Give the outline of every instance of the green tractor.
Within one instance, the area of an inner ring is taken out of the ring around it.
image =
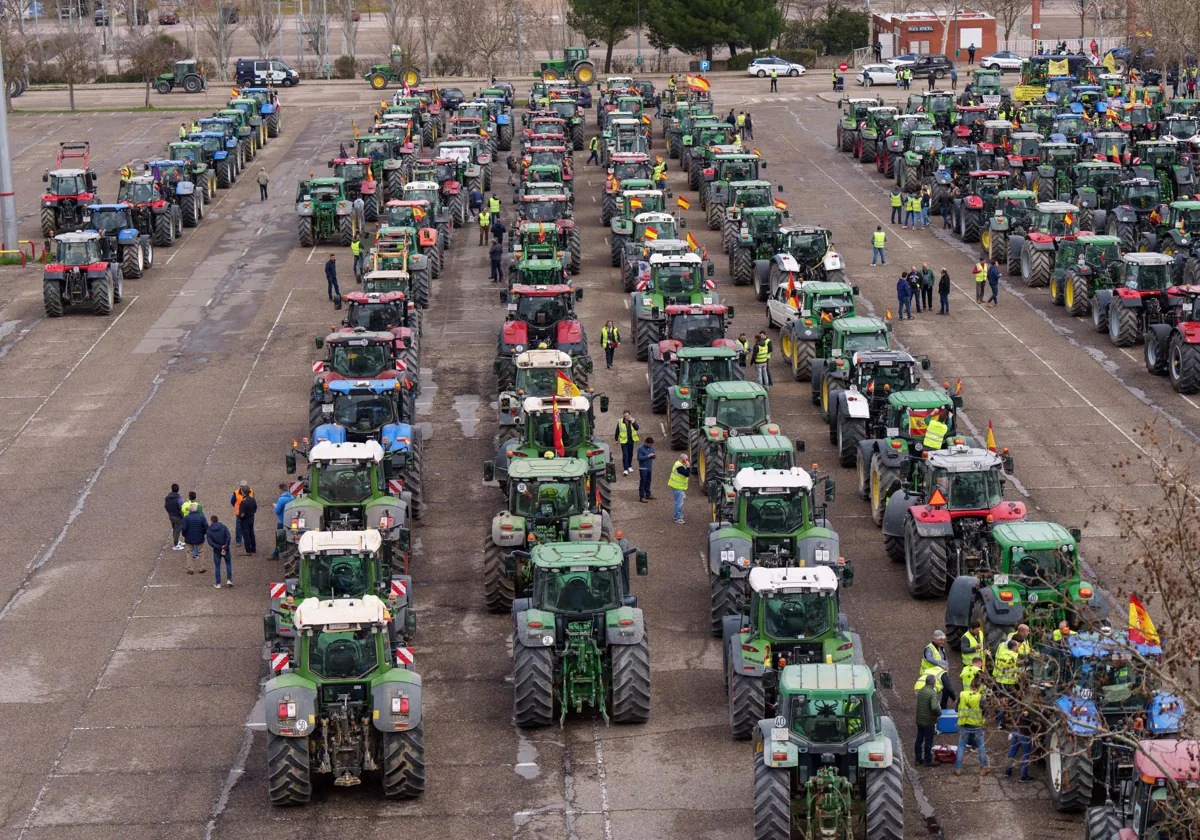
[[[937,170],[938,152],[945,146],[941,132],[934,130],[917,130],[911,132],[906,139],[902,154],[896,157],[893,164],[894,178],[896,185],[908,192],[918,192],[926,181],[932,182],[934,174]]]
[[[730,182],[725,204],[725,211],[721,228],[722,234],[722,250],[730,253],[738,237],[738,232],[741,227],[741,216],[743,209],[751,208],[755,209],[772,208],[774,199],[771,182],[762,180]]]
[[[1062,620],[1067,620],[1072,627],[1096,631],[1108,618],[1107,603],[1097,586],[1081,577],[1078,545],[1081,530],[1065,528],[1054,522],[1015,521],[1002,523],[992,530],[990,550],[985,563],[975,574],[959,576],[952,583],[947,600],[945,621],[947,640],[955,648],[973,619],[982,620],[987,651],[993,651],[1022,622],[1049,639]]]
[[[389,55],[390,63],[373,65],[363,76],[363,80],[369,83],[374,90],[381,91],[387,88],[390,83],[402,84],[408,87],[414,87],[420,84],[421,74],[419,70],[412,62],[411,55],[394,44]]]
[[[818,350],[821,355],[811,361],[811,402],[819,407],[822,420],[828,422],[831,403],[831,392],[842,386],[838,383],[854,381],[856,356],[864,351],[890,350],[889,334],[891,330],[891,322],[874,317],[856,315],[832,320],[818,339]],[[798,350],[801,342],[797,341],[795,345]]]
[[[546,284],[546,281],[520,280],[519,266],[533,260],[540,262],[554,261],[559,267],[558,279],[549,284],[569,282],[565,279],[567,273],[577,273],[578,267],[572,265],[569,250],[569,244],[565,230],[561,230],[557,225],[538,222],[525,222],[514,226],[513,234],[508,237],[508,264],[507,273],[511,282],[527,285]]]
[[[689,189],[698,190],[702,179],[701,155],[698,150],[715,145],[731,145],[736,137],[736,127],[713,116],[694,126],[693,133],[683,136],[684,147],[681,156],[681,169],[686,173]]]
[[[184,166],[174,168],[170,174],[175,176],[177,180],[186,180],[195,185],[193,193],[200,195],[200,202],[207,204],[214,200],[218,189],[216,173],[207,163],[203,144],[196,141],[180,140],[167,144],[166,155],[168,160],[181,162]],[[197,221],[204,214],[197,212]],[[181,209],[186,210],[181,203]]]
[[[865,122],[870,108],[885,105],[881,97],[858,97],[856,98],[843,98],[839,102],[842,112],[836,129],[837,143],[838,149],[843,152],[855,152],[858,148],[860,137],[859,133]]]
[[[379,597],[369,594],[359,598],[323,600],[308,597],[295,609],[295,652],[272,654],[272,670],[278,674],[264,685],[264,721],[267,732],[267,775],[270,801],[276,805],[305,804],[311,799],[314,773],[331,776],[336,787],[358,786],[367,771],[379,771],[385,798],[409,800],[425,792],[422,681],[412,666],[413,648],[399,643],[394,630],[395,620]]]
[[[748,579],[750,598],[738,614],[724,617],[722,628],[724,664],[731,736],[737,740],[749,740],[757,724],[779,700],[775,690],[769,697],[766,690],[768,684],[777,690],[779,673],[787,665],[830,663],[862,663],[861,639],[848,629],[848,620],[839,608],[839,580],[833,570],[825,566],[811,568],[753,568]]]
[[[699,429],[703,425],[706,393],[708,386],[716,383],[738,381],[741,377],[737,352],[728,348],[694,347],[677,350],[678,372],[676,381],[670,390],[667,402],[667,424],[672,450],[685,450],[689,448],[693,429]]]
[[[767,391],[758,383],[735,380],[710,383],[704,393],[703,412],[696,427],[691,430],[689,438],[689,450],[693,473],[698,478],[697,485],[703,493],[713,483],[724,484],[733,478],[727,472],[727,445],[729,440],[745,436],[780,435],[780,428],[771,418]]]
[[[627,243],[641,245],[640,237],[635,239],[635,218],[642,213],[666,214],[666,195],[662,190],[645,188],[628,188],[623,190],[618,198],[610,223],[610,248],[611,266],[617,267],[622,265],[622,257],[627,249]],[[653,225],[655,233],[651,238],[662,235],[666,238],[675,238],[673,219],[670,230],[660,230],[657,224]]]
[[[891,422],[898,394],[910,394],[918,385],[923,371],[929,370],[929,358],[917,359],[902,350],[868,350],[856,352],[852,370],[843,377],[837,368],[830,376],[828,427],[830,443],[836,444],[840,466],[851,467],[863,461],[864,452],[870,453],[872,439],[888,434],[893,427]],[[960,397],[944,397],[947,403],[961,404]]]
[[[1090,308],[1090,302],[1097,288],[1112,288],[1113,272],[1121,266],[1120,241],[1117,237],[1081,234],[1074,240],[1066,240],[1061,244],[1057,254],[1049,291],[1054,305],[1065,306],[1069,315],[1074,316],[1086,315]]]
[[[1062,142],[1042,142],[1039,147],[1040,160],[1037,166],[1032,188],[1036,194],[1039,202],[1064,201],[1073,191],[1075,170],[1081,158],[1080,146],[1076,143]]]
[[[663,338],[667,320],[666,307],[670,305],[716,304],[720,302],[713,282],[704,276],[704,263],[698,254],[686,253],[674,256],[654,254],[649,258],[649,277],[639,282],[629,298],[631,323],[630,336],[638,361],[645,361],[649,356],[651,346],[657,345]]]
[[[859,144],[856,155],[861,163],[870,163],[875,161],[878,151],[879,140],[886,135],[898,111],[895,106],[877,106],[869,108],[858,132]]]
[[[1139,241],[1141,234],[1151,228],[1149,217],[1152,212],[1161,211],[1163,196],[1161,186],[1157,180],[1144,178],[1131,178],[1120,182],[1118,193],[1111,208],[1104,218],[1103,232],[1121,239],[1122,251],[1134,251],[1139,249]]]
[[[731,222],[736,225],[736,232],[728,242],[730,274],[734,285],[750,285],[761,275],[757,267],[770,261],[777,252],[778,235],[788,215],[787,211],[776,206],[731,208],[725,224],[728,230]]]
[[[859,664],[787,664],[776,679],[770,680],[775,716],[759,721],[754,731],[754,840],[790,840],[794,823],[808,839],[851,840],[857,824],[862,826],[867,840],[901,840],[904,836],[904,797],[901,748],[896,727],[886,714],[870,668]],[[891,687],[890,675],[883,674],[880,681],[884,688]]]
[[[737,152],[714,154],[712,162],[712,166],[703,170],[703,180],[700,191],[701,207],[705,210],[708,227],[712,230],[722,230],[726,206],[729,200],[729,187],[732,182],[759,180],[761,170],[766,170],[766,161],[752,153]]]
[[[1163,200],[1168,202],[1195,193],[1195,175],[1190,162],[1181,162],[1178,146],[1172,140],[1160,139],[1158,140],[1141,140],[1136,143],[1133,153],[1136,162],[1130,167],[1134,176],[1159,181]]]
[[[345,181],[340,178],[314,178],[300,181],[297,188],[296,207],[299,242],[302,247],[313,247],[323,239],[336,238],[341,245],[348,246],[360,235],[359,222],[345,193]]]
[[[842,282],[814,281],[797,284],[792,289],[785,283],[776,287],[768,303],[768,324],[780,326],[781,351],[791,366],[793,379],[800,382],[810,377],[812,362],[824,353],[822,345],[833,322],[841,318],[852,317],[856,314],[855,299],[858,287]]]
[[[990,259],[1007,264],[1008,275],[1017,275],[1020,271],[1019,259],[1011,259],[1010,236],[1023,236],[1028,229],[1028,222],[1036,203],[1036,196],[1032,191],[1024,189],[1010,189],[1001,191],[996,194],[993,214],[989,217],[988,228],[981,235],[981,242]]]
[[[610,515],[598,505],[594,493],[589,492],[588,461],[578,458],[517,458],[510,464],[507,507],[493,518],[484,545],[484,599],[490,611],[508,613],[516,596],[527,594],[533,578],[533,570],[523,555],[535,545],[571,542],[615,542],[614,530]],[[510,561],[513,552],[521,552]]]
[[[1176,261],[1172,271],[1174,284],[1193,285],[1200,284],[1200,247],[1195,234],[1200,231],[1200,200],[1175,200],[1165,207],[1159,207],[1161,222],[1140,235],[1138,243],[1138,251],[1157,251],[1174,257]]]
[[[355,148],[353,157],[357,159],[369,159],[373,180],[383,186],[388,198],[393,199],[401,196],[404,183],[408,180],[412,168],[417,158],[418,146],[402,136],[389,133],[380,132],[360,135],[354,139]]]
[[[742,607],[750,595],[749,576],[755,568],[826,567],[834,572],[844,586],[853,575],[853,569],[840,554],[838,533],[829,528],[824,512],[836,493],[833,481],[824,476],[817,483],[824,484],[824,494],[817,495],[813,478],[803,469],[795,467],[787,470],[742,468],[733,478],[730,487],[715,481],[706,487],[710,502],[715,505],[728,493],[734,494],[730,519],[714,523],[709,532],[707,558],[710,583],[710,630],[714,637],[722,637],[726,616],[740,616]]]
[[[160,94],[170,94],[177,86],[190,94],[200,93],[208,89],[208,84],[203,68],[196,59],[185,59],[174,62],[170,69],[154,77],[151,84]]]
[[[347,199],[352,202],[360,197],[364,202],[363,219],[367,222],[374,222],[378,220],[381,206],[379,182],[374,180],[369,158],[335,158],[328,161],[328,167],[333,170],[333,176],[342,179]]]
[[[722,304],[673,304],[665,306],[666,324],[660,341],[648,345],[647,351],[649,392],[652,410],[657,414],[666,411],[670,393],[678,378],[678,351],[685,347],[725,347],[736,350],[735,342],[725,337],[725,332],[734,315],[733,307]]]
[[[564,59],[547,59],[539,61],[539,69],[535,72],[534,77],[546,81],[551,81],[568,78],[583,86],[590,85],[595,79],[595,65],[590,61],[587,46],[569,46],[564,48]]]
[[[1018,258],[1019,269],[1023,282],[1030,287],[1046,287],[1052,279],[1057,250],[1062,243],[1074,239],[1079,233],[1079,209],[1074,205],[1059,201],[1045,201],[1037,204],[1028,221],[1028,230],[1025,236],[1010,236],[1009,243],[1013,253],[1009,254],[1010,270],[1014,255]]]
[[[637,575],[648,574],[647,553],[612,542],[570,542],[534,545],[525,560],[531,571],[530,597],[517,598],[512,605],[514,714],[516,725],[524,729],[551,725],[557,706],[561,726],[570,710],[581,713],[586,706],[598,711],[607,723],[645,723],[651,712],[650,660],[644,615],[630,589],[629,556],[635,556]],[[515,576],[515,556],[510,554],[510,572]]]
[[[663,212],[645,212],[634,215],[629,236],[613,234],[613,245],[621,244],[617,259],[621,270],[622,291],[632,292],[640,285],[650,280],[650,258],[657,254],[695,254],[686,241],[678,238],[680,227],[686,227],[686,221]],[[714,270],[711,259],[703,258],[702,263],[708,276],[712,276]]]
[[[1105,229],[1108,211],[1117,206],[1120,194],[1123,169],[1119,164],[1100,160],[1083,160],[1075,168],[1074,189],[1068,200],[1080,208],[1080,230],[1103,232]]]

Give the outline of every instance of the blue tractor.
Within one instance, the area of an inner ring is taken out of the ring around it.
[[[272,138],[280,136],[282,129],[282,121],[281,108],[278,101],[278,95],[273,89],[265,87],[241,87],[240,92],[243,97],[256,99],[259,103],[259,113],[267,127],[268,136]]]
[[[1161,689],[1154,672],[1163,655],[1161,646],[1133,641],[1125,629],[1071,634],[1062,643],[1046,648],[1035,666],[1034,680],[1048,692],[1043,707],[1048,730],[1045,734],[1046,783],[1053,806],[1060,812],[1082,811],[1095,802],[1117,798],[1122,785],[1129,782],[1128,770],[1132,765],[1135,748],[1129,744],[1131,736],[1140,740],[1174,736],[1178,733],[1185,712],[1182,699]]]
[[[140,232],[133,216],[133,207],[128,203],[123,202],[118,204],[93,204],[88,206],[89,221],[85,229],[95,231],[108,242],[109,252],[121,266],[122,274],[124,278],[141,278],[146,270],[152,266],[154,258],[154,246],[151,233]]]
[[[239,142],[236,137],[228,137],[223,132],[213,131],[202,131],[189,134],[188,140],[200,143],[205,164],[216,174],[217,187],[223,189],[231,187],[236,180],[240,171],[238,164],[239,159],[238,152]]]

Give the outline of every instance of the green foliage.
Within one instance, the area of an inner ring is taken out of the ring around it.
[[[675,47],[687,53],[704,53],[709,59],[715,46],[728,45],[733,56],[739,47],[763,50],[782,29],[783,21],[774,0],[650,0],[644,8],[644,19],[650,28],[652,45],[658,48]]]
[[[778,46],[785,49],[812,49],[816,55],[842,55],[869,43],[869,18],[865,13],[843,10],[832,2],[826,8],[824,17],[807,25],[794,20],[787,22]]]
[[[353,56],[343,55],[334,60],[333,67],[333,72],[334,78],[341,79],[352,79],[357,78],[358,72],[357,61]]]
[[[583,34],[587,39],[597,41],[607,46],[603,72],[611,72],[612,51],[615,44],[625,38],[638,22],[638,0],[571,0],[567,15],[567,23],[573,29]]]
[[[817,55],[815,49],[799,48],[798,49],[766,50],[755,52],[742,52],[728,60],[726,70],[745,70],[753,59],[773,55],[791,62],[799,63],[810,69],[815,62]]]

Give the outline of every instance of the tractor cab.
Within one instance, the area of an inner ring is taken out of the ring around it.
[[[353,330],[361,329],[372,333],[391,332],[403,327],[408,328],[411,335],[417,321],[414,306],[408,301],[406,277],[395,285],[406,287],[377,292],[374,287],[383,277],[372,277],[372,290],[351,292],[343,296],[348,306],[344,324]],[[371,273],[378,275],[397,273],[384,271]]]
[[[518,209],[518,215],[522,222],[539,222],[550,223],[562,220],[570,220],[572,216],[568,195],[561,193],[557,195],[525,195],[521,197]]]
[[[317,347],[326,351],[325,360],[314,364],[317,387],[322,387],[324,383],[338,378],[357,379],[380,379],[397,377],[397,372],[405,369],[404,361],[396,354],[396,336],[387,328],[377,331],[369,331],[363,327],[355,326],[316,339]],[[400,296],[400,300],[393,302],[403,304],[403,294],[391,293]]]
[[[732,312],[724,305],[713,304],[709,305],[674,305],[666,307],[668,326],[664,338],[685,347],[704,347],[719,346],[717,342],[723,342],[726,320],[732,318]]]
[[[734,381],[712,382],[707,388],[705,396],[705,421],[706,433],[711,435],[715,431],[719,436],[727,437],[760,432],[778,435],[778,427],[771,423],[769,401],[765,390],[758,384]]]

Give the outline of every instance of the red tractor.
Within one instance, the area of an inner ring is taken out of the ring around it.
[[[87,206],[97,202],[96,185],[96,173],[88,168],[89,142],[61,142],[54,170],[45,170],[41,180],[48,185],[46,193],[42,195],[40,219],[43,237],[49,237],[57,233],[79,230],[86,224]],[[81,160],[82,166],[77,168],[64,168],[64,161]]]
[[[382,204],[379,183],[373,177],[370,158],[355,158],[343,156],[329,160],[328,167],[334,170],[334,177],[343,178],[346,197],[352,201],[361,197],[364,203],[363,216],[365,221],[373,222],[378,219]]]
[[[45,266],[43,281],[44,307],[48,317],[61,317],[66,306],[90,305],[93,314],[109,316],[115,303],[121,302],[123,276],[119,262],[113,258],[108,241],[95,231],[61,233],[55,237],[55,254],[52,262]]]
[[[1146,368],[1153,375],[1168,375],[1173,388],[1180,394],[1194,394],[1200,391],[1200,285],[1172,286],[1168,291],[1168,306],[1163,323],[1150,324],[1147,329],[1144,353]]]
[[[622,182],[627,179],[650,180],[653,172],[653,166],[648,155],[644,153],[613,153],[610,157],[608,176],[605,181],[605,190],[601,212],[601,223],[606,227],[610,225],[622,188]]]
[[[325,358],[312,363],[314,377],[310,401],[310,428],[314,428],[322,422],[321,413],[329,383],[339,380],[374,380],[395,379],[403,392],[405,417],[412,417],[416,393],[416,378],[407,371],[408,364],[404,354],[406,349],[391,331],[369,331],[360,327],[347,327],[315,339],[317,349],[325,349]]]
[[[677,382],[679,370],[678,351],[686,347],[711,347],[737,350],[736,342],[724,336],[734,314],[733,307],[720,304],[670,304],[665,307],[666,323],[662,339],[648,349],[648,380],[652,410],[656,413],[666,413],[671,392]]]
[[[499,391],[510,390],[516,377],[516,358],[529,349],[556,349],[571,355],[573,363],[571,378],[580,387],[586,389],[592,365],[587,346],[586,333],[574,310],[574,303],[582,298],[583,292],[568,285],[515,285],[499,294],[507,307],[507,319],[499,331],[497,354],[494,366]]]
[[[406,369],[414,379],[419,368],[419,346],[422,317],[421,310],[408,300],[407,292],[398,289],[387,291],[355,291],[342,295],[347,307],[344,324],[347,328],[362,329],[372,332],[389,332],[397,339],[396,350],[406,364]]]

